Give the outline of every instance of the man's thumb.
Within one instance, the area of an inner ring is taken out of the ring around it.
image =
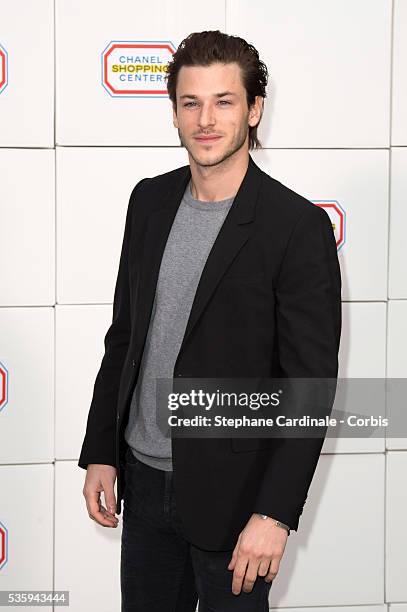
[[[112,514],[116,514],[116,501],[115,497],[114,492],[110,491],[109,492],[105,492],[105,498],[107,510]]]

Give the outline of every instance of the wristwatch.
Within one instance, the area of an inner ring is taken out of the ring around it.
[[[287,530],[288,534],[290,534],[290,527],[287,525],[278,520],[274,519],[272,519],[275,525],[282,527]],[[258,515],[263,519],[265,519],[272,518],[267,515],[261,514]]]

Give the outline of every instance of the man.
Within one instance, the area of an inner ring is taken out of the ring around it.
[[[267,71],[256,50],[242,39],[216,31],[191,34],[182,42],[168,67],[167,86],[173,106],[173,122],[189,157],[189,165],[139,182],[131,194],[114,297],[113,320],[105,338],[105,352],[95,384],[79,466],[88,470],[83,491],[89,516],[103,526],[116,527],[124,498],[121,572],[122,610],[166,610],[193,611],[199,598],[199,611],[268,610],[268,592],[280,566],[290,528],[296,530],[323,444],[323,438],[167,438],[157,426],[154,382],[159,378],[337,378],[341,324],[341,280],[335,240],[327,213],[264,173],[249,156],[249,148],[261,145],[256,137],[266,95]],[[113,491],[117,475],[117,502]],[[103,490],[106,508],[99,499]]]

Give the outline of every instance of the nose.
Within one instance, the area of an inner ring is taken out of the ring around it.
[[[199,116],[198,122],[201,129],[206,129],[211,126],[215,125],[215,114],[213,108],[211,104],[206,104],[208,105],[203,104],[200,111]]]

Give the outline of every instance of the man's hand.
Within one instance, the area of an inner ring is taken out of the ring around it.
[[[101,525],[107,527],[117,527],[118,523],[118,519],[115,515],[116,509],[116,500],[114,492],[114,485],[116,477],[116,468],[110,465],[96,464],[88,464],[87,471],[83,492],[86,502],[89,517]],[[101,505],[100,494],[103,490],[104,498],[107,508]]]
[[[269,519],[263,519],[257,514],[253,514],[243,530],[240,534],[227,569],[234,570],[232,585],[232,592],[237,595],[241,592],[243,578],[243,592],[251,592],[254,583],[258,575],[265,578],[266,582],[271,582],[278,573],[279,565],[285,549],[288,533],[283,527],[276,525]]]

